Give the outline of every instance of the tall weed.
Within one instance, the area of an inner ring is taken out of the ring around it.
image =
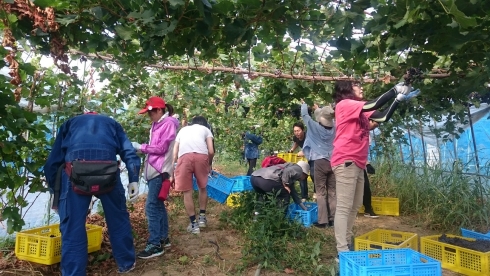
[[[256,201],[254,192],[248,192],[241,195],[235,202],[238,206],[221,214],[221,221],[242,232],[245,237],[242,253],[243,253],[242,264],[244,268],[259,264],[264,268],[280,271],[291,268],[296,274],[306,273],[314,275],[330,275],[333,267],[324,260],[329,257],[326,251],[328,244],[333,245],[333,237],[323,235],[317,232],[307,230],[298,223],[289,221],[286,217],[283,209],[278,207],[273,194],[270,201],[260,202]],[[255,210],[260,211],[255,222],[253,219]],[[335,247],[330,249],[335,251]]]
[[[487,205],[489,197],[488,192],[489,187],[481,183],[480,179],[473,175],[464,174],[457,166],[448,170],[439,166],[431,166],[415,167],[392,160],[378,160],[376,174],[370,177],[373,195],[398,197],[400,201],[400,209],[402,214],[416,216],[428,227],[433,229],[456,232],[461,227],[488,231],[489,223],[490,206]]]

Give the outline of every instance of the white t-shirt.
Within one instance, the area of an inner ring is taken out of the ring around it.
[[[193,153],[208,154],[208,150],[206,140],[209,137],[214,138],[211,132],[208,128],[201,125],[195,124],[196,125],[187,126],[183,127],[178,133],[176,137],[175,141],[179,143],[179,149],[178,156],[179,158],[183,155],[187,153]]]

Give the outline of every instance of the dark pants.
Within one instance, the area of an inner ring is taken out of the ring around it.
[[[159,200],[158,198],[162,185],[163,180],[169,178],[169,173],[164,173],[152,179],[147,182],[148,186],[148,192],[146,202],[145,210],[148,223],[148,230],[149,232],[148,243],[159,246],[161,240],[168,238],[169,228],[168,217],[166,207],[164,201]]]
[[[87,211],[93,196],[78,195],[72,190],[70,182],[64,170],[62,173],[62,184],[59,202],[59,209],[61,240],[61,272],[63,276],[83,276],[87,275],[86,268],[88,263],[87,242],[87,234],[85,225],[87,216]],[[120,270],[126,270],[132,267],[136,259],[131,225],[129,215],[126,205],[125,191],[118,174],[118,183],[112,191],[97,196],[101,201],[105,216],[113,256]]]
[[[371,197],[372,197],[370,188],[370,184],[368,176],[366,170],[364,170],[364,189],[363,200],[363,204],[365,208],[365,212],[373,211],[372,210]]]
[[[290,193],[286,190],[281,182],[265,179],[261,177],[257,176],[251,176],[251,183],[253,188],[257,194],[257,201],[262,202],[269,200],[267,194],[267,193],[271,193],[277,195],[276,199],[278,203],[278,207],[283,208],[286,213],[290,200]]]
[[[303,179],[305,180],[299,180],[301,193],[301,198],[303,199],[307,199],[308,197],[308,183],[307,179]],[[308,161],[308,163],[310,167],[310,176],[313,182],[314,183],[315,183],[314,180],[315,179],[314,172],[315,167],[314,166],[314,161],[312,160],[313,161]],[[314,187],[314,193],[316,193],[316,188],[314,184],[313,189]]]
[[[251,176],[251,175],[255,169],[257,161],[257,158],[253,158],[255,159],[248,159],[247,158],[249,167],[248,169],[247,176]]]
[[[325,159],[320,159],[315,161],[316,165],[314,170],[315,178],[315,185],[317,193],[318,215],[318,223],[322,224],[334,221],[335,214],[337,201],[336,196],[336,182],[334,174],[329,160]]]

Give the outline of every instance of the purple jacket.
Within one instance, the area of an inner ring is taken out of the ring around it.
[[[159,173],[168,172],[171,176],[173,172],[173,147],[179,125],[179,121],[177,119],[170,116],[165,118],[159,122],[154,122],[152,125],[149,144],[141,144],[141,152],[147,154],[144,173],[147,180],[157,176],[146,166],[149,164]]]

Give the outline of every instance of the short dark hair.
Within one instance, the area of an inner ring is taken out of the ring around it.
[[[335,93],[335,103],[337,103],[345,99],[354,99],[356,98],[354,93],[353,86],[359,84],[359,82],[355,81],[347,81],[341,80],[343,81],[336,81],[334,89]]]
[[[204,126],[208,128],[210,127],[205,117],[201,116],[197,116],[193,117],[191,121],[191,125],[198,124]]]
[[[294,123],[293,128],[296,127],[298,127],[301,128],[304,132],[305,126],[303,123],[304,122],[297,121],[299,122]]]

